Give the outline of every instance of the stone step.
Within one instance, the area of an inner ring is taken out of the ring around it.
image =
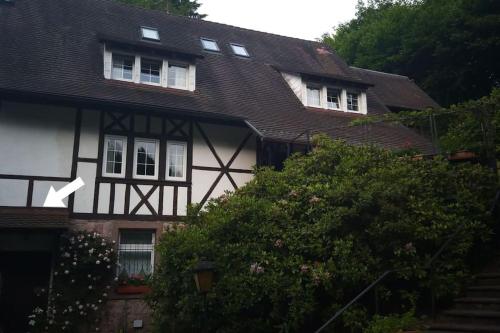
[[[477,286],[490,285],[500,285],[500,272],[493,272],[489,273],[485,273],[476,275],[475,283]]]
[[[452,322],[443,322],[439,323],[435,323],[427,330],[430,332],[452,332],[457,333],[461,332],[474,333],[500,333],[500,325],[477,325],[463,324],[459,324]]]
[[[462,298],[458,298],[454,299],[455,308],[462,310],[496,310],[500,311],[500,298],[482,297],[464,297]]]
[[[477,309],[470,310],[458,309],[443,311],[441,318],[444,322],[452,322],[456,324],[484,325],[500,325],[500,311],[485,310]]]
[[[485,297],[500,298],[500,285],[489,285],[487,286],[477,286],[469,287],[467,290],[467,296],[470,297]]]

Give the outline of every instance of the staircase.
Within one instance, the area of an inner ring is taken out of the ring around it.
[[[437,320],[431,323],[427,333],[464,333],[479,332],[481,333],[500,332],[500,265],[496,264],[484,273],[476,276],[475,283],[466,290],[465,297],[455,299],[452,308],[442,313],[438,316]]]

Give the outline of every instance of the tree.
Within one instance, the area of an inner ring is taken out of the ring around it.
[[[197,18],[201,19],[207,16],[204,14],[199,14],[198,10],[201,5],[197,0],[117,0],[126,3],[137,5],[148,9],[163,10],[175,15],[188,16],[186,17]]]
[[[355,19],[337,26],[333,34],[324,36],[324,41],[332,46],[350,65],[405,75],[413,79],[443,106],[478,98],[489,94],[493,88],[500,84],[500,45],[500,2],[495,0],[459,0],[453,1],[431,0],[371,0],[366,4],[360,1]]]
[[[456,292],[467,273],[466,259],[473,245],[488,238],[492,221],[487,212],[495,192],[496,181],[492,173],[478,165],[453,166],[443,160],[415,160],[410,157],[402,157],[373,146],[352,146],[323,137],[316,137],[314,151],[306,156],[297,155],[286,161],[282,173],[266,168],[257,171],[254,179],[244,188],[210,202],[204,211],[191,210],[184,227],[179,226],[163,236],[157,248],[160,259],[154,274],[150,299],[158,332],[271,332],[312,332],[388,268],[399,270],[394,279],[383,283],[380,295],[389,295],[400,310],[405,304],[407,310],[428,291],[429,283],[442,295]],[[202,257],[217,263],[215,288],[204,297],[197,294],[192,270]],[[365,314],[373,299],[365,299],[343,319],[346,326],[366,325]],[[434,266],[435,279],[430,279],[425,266],[429,259],[456,229],[459,235]]]

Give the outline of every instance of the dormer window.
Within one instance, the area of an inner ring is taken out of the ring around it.
[[[211,39],[205,38],[201,38],[201,42],[204,50],[209,51],[215,52],[219,52],[220,50],[220,49],[216,41]]]
[[[168,86],[173,88],[186,89],[187,89],[187,80],[188,70],[187,66],[179,65],[175,64],[171,64],[170,66],[169,64],[168,77]]]
[[[320,88],[311,86],[307,86],[307,105],[310,106],[317,107],[321,107],[321,92]]]
[[[104,52],[104,78],[116,80],[127,81],[132,83],[153,85],[166,88],[183,89],[181,90],[195,91],[196,87],[196,66],[192,63],[184,61],[171,61],[170,59],[156,56],[155,57],[124,52],[119,51],[115,52],[105,49]]]
[[[341,108],[341,100],[342,92],[340,89],[328,88],[327,89],[327,107],[330,109],[340,110]]]
[[[244,57],[249,57],[249,54],[245,47],[245,46],[239,44],[231,43],[231,47],[235,55],[241,56]]]
[[[347,91],[347,107],[348,111],[352,111],[357,112],[359,111],[359,94],[357,93]]]
[[[159,85],[161,78],[162,62],[160,61],[146,59],[142,57],[141,62],[141,70],[140,79],[141,83],[152,84]]]
[[[142,27],[141,26],[141,30],[142,38],[146,40],[160,41],[158,30],[154,28]]]
[[[120,55],[118,54],[113,54],[112,59],[112,73],[111,77],[114,79],[119,80],[133,81],[133,72],[135,59],[131,56]]]

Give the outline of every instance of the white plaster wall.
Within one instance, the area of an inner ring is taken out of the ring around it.
[[[187,201],[188,192],[186,187],[179,187],[178,190],[177,215],[180,216],[185,216],[187,212],[187,205],[188,199]]]
[[[82,122],[81,127],[80,138],[79,157],[86,158],[98,158],[99,132],[100,111],[92,110],[83,110],[82,115]]]
[[[124,184],[115,184],[114,213],[115,214],[123,214],[124,212],[125,199],[126,185]]]
[[[173,215],[173,205],[174,187],[172,186],[165,186],[164,188],[163,203],[163,215]]]
[[[69,177],[71,171],[72,155],[74,136],[74,122],[76,109],[59,107],[47,105],[36,105],[3,101],[0,113],[0,174]]]
[[[74,205],[73,209],[75,213],[93,213],[93,201],[95,184],[96,170],[96,164],[94,163],[79,162],[77,165],[77,177],[81,177],[85,184],[86,185],[75,192],[75,198]]]
[[[109,214],[109,205],[110,199],[111,185],[108,183],[101,183],[99,186],[99,192],[98,213],[101,214]]]
[[[282,72],[281,74],[292,90],[299,99],[299,100],[303,101],[303,86],[301,76],[297,74]]]
[[[26,180],[20,180],[0,179],[0,206],[4,206],[19,207],[26,206],[27,201],[28,181]]]
[[[63,187],[69,183],[67,182],[41,181],[34,181],[33,187],[33,191],[32,206],[35,207],[43,207],[46,198],[48,193],[51,186],[53,186],[56,191],[60,190]],[[68,202],[68,196],[63,201],[67,208]]]

